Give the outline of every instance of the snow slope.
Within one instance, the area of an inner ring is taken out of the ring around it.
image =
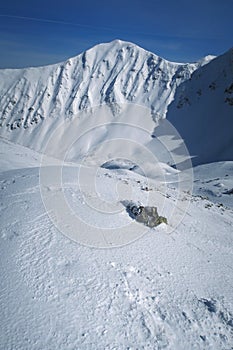
[[[178,85],[189,78],[194,70],[210,61],[212,57],[208,57],[196,63],[190,64],[182,64],[169,62],[131,43],[116,40],[110,43],[98,45],[78,56],[56,65],[35,68],[8,70],[0,70],[0,135],[8,139],[41,151],[47,131],[55,128],[59,120],[75,118],[78,113],[102,104],[109,105],[115,117],[123,109],[125,103],[132,103],[148,107],[155,121],[165,116],[167,107],[172,100],[176,89]]]
[[[233,63],[233,48],[224,54],[214,59],[206,65],[194,72],[190,80],[184,82],[177,88],[174,100],[168,108],[167,118],[172,123],[182,136],[189,150],[190,155],[196,157],[192,159],[195,165],[219,161],[229,160],[233,160]]]
[[[227,206],[228,207],[233,208],[233,161],[229,161],[227,162],[222,162],[206,164],[200,166],[194,167],[194,194],[199,196],[219,205],[219,207]]]
[[[103,249],[95,249],[77,244],[58,231],[45,210],[40,194],[39,169],[35,167],[4,171],[0,174],[1,216],[0,226],[1,238],[1,262],[2,270],[0,282],[1,324],[0,349],[35,350],[48,349],[113,350],[160,349],[181,350],[206,349],[231,350],[233,341],[233,297],[232,293],[233,269],[232,243],[233,211],[225,206],[221,207],[201,197],[194,197],[187,193],[183,193],[183,202],[188,202],[189,206],[182,223],[169,235],[165,224],[144,232],[141,238],[130,244],[119,248]],[[140,199],[143,204],[147,199],[147,193],[144,189],[147,183],[141,176],[125,169],[100,169],[96,175],[97,192],[91,192],[88,187],[82,189],[82,194],[77,186],[75,167],[64,167],[65,174],[63,190],[70,204],[78,216],[83,207],[83,198],[95,197],[99,196],[108,203],[118,203],[131,193],[132,199]],[[14,154],[12,144],[12,168],[19,164],[19,157],[23,167],[34,158],[39,159],[39,155],[32,151],[31,156],[25,148],[17,147],[19,155]],[[177,190],[175,184],[169,184],[166,195],[166,208],[177,202]],[[217,164],[209,165],[208,174],[218,172],[217,176],[225,176],[226,169],[230,170],[233,164],[224,164],[223,169]],[[159,198],[164,195],[156,181],[150,189],[151,198]],[[128,216],[122,204],[119,216],[119,221],[132,224],[132,219]],[[206,178],[206,169],[199,167],[197,173],[198,179]],[[9,154],[7,150],[0,157],[2,167]],[[90,211],[86,209],[83,215],[85,220],[90,220]],[[92,214],[92,222],[98,219],[99,212]],[[111,214],[106,221],[111,225],[113,222]],[[25,152],[25,164],[21,161]],[[157,210],[162,214],[160,205]]]
[[[39,167],[41,164],[41,159],[42,155],[34,151],[27,147],[20,146],[5,139],[0,137],[0,167],[1,171],[4,171],[16,169],[32,167]],[[48,162],[52,162],[52,158],[46,156]]]

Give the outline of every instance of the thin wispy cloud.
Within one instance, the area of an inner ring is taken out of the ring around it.
[[[197,39],[201,36],[196,33],[192,32],[188,29],[181,34],[172,33],[172,36],[164,33],[153,33],[153,31],[137,30],[131,29],[123,24],[119,27],[98,25],[92,25],[74,22],[63,21],[61,20],[57,20],[50,18],[42,18],[23,16],[10,15],[4,14],[0,14],[0,17],[5,18],[13,19],[17,19],[25,21],[32,21],[42,23],[55,24],[68,26],[72,26],[82,28],[91,29],[99,31],[103,30],[111,32],[116,32],[116,31],[120,34],[132,34],[135,36],[139,35],[146,36],[163,40],[164,39]],[[201,33],[202,38],[208,39],[212,39],[215,37],[210,35],[206,36],[205,33]]]
[[[202,0],[198,0],[194,3],[190,1],[180,0],[153,1],[149,0],[142,1],[138,0],[120,0],[111,4],[106,0],[99,2],[91,0],[87,3],[70,0],[63,2],[41,0],[40,3],[35,3],[33,7],[28,6],[29,1],[12,3],[7,1],[1,5],[0,22],[1,54],[0,59],[0,68],[6,67],[9,61],[15,67],[45,64],[43,56],[54,57],[55,62],[78,54],[101,42],[108,42],[117,38],[123,40],[132,42],[171,61],[187,62],[196,60],[208,54],[218,55],[229,49],[232,45],[232,38],[233,24],[231,16],[233,9],[233,2],[229,1],[222,2],[212,1],[211,5]],[[14,51],[16,56],[7,61],[7,56],[11,56]],[[47,63],[52,63],[49,58]]]
[[[44,23],[59,24],[65,25],[74,26],[85,28],[90,28],[95,29],[99,28],[107,30],[113,30],[109,27],[107,27],[101,26],[102,27],[96,26],[83,24],[79,23],[63,21],[61,20],[57,20],[45,18],[30,17],[26,16],[22,16],[8,15],[0,14],[0,17],[16,19],[24,20],[28,21],[32,21]]]

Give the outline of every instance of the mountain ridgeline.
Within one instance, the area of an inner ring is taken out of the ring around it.
[[[179,64],[169,62],[133,44],[116,40],[107,44],[100,44],[78,56],[70,59],[63,63],[43,67],[23,69],[5,70],[0,70],[0,88],[1,100],[0,107],[2,127],[12,131],[18,128],[31,129],[38,126],[49,118],[70,118],[82,110],[101,104],[121,104],[128,102],[148,106],[155,117],[165,116],[168,104],[172,101],[177,86],[182,82],[190,78],[193,71],[199,67],[200,63],[194,64]]]
[[[183,138],[191,156],[193,156],[193,165],[222,161],[233,160],[233,48],[229,51],[213,60],[193,73],[191,79],[183,83],[177,88],[173,102],[169,105],[166,117],[177,129]]]
[[[149,108],[154,121],[168,117],[183,135],[184,129],[180,128],[180,120],[186,119],[186,123],[201,123],[207,117],[203,116],[197,120],[194,114],[199,112],[196,106],[204,106],[203,113],[208,115],[209,107],[214,121],[216,113],[220,113],[219,108],[214,108],[217,103],[224,104],[224,114],[218,119],[224,121],[225,115],[233,112],[232,97],[232,50],[221,57],[229,57],[222,59],[209,56],[196,63],[185,64],[170,62],[131,43],[116,40],[110,43],[97,45],[76,57],[69,59],[65,62],[48,66],[23,69],[8,69],[0,70],[0,136],[41,152],[45,139],[45,135],[49,135],[61,120],[76,118],[80,111],[87,111],[97,105],[108,105],[115,117],[124,109],[124,103],[131,103],[141,105]],[[224,89],[225,99],[220,101],[214,97],[220,86]],[[213,98],[210,105],[209,95],[210,91]],[[191,133],[194,138],[195,133],[192,129]],[[199,124],[197,128],[203,128]]]

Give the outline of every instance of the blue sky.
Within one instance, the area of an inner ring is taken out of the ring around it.
[[[219,55],[232,47],[233,21],[233,0],[113,0],[88,0],[84,1],[74,0],[41,0],[37,1],[27,0],[9,0],[0,2],[0,68],[11,68],[44,65],[59,62],[76,55],[98,43],[119,39],[133,42],[171,61],[189,62],[197,60],[208,54]]]

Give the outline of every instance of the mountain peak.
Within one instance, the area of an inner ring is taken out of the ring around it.
[[[208,55],[206,56],[205,56],[199,60],[198,59],[198,64],[199,62],[201,66],[202,66],[208,63],[212,60],[216,58],[216,56],[212,55]]]
[[[127,50],[127,51],[131,50],[136,52],[137,51],[141,53],[146,53],[147,55],[151,54],[155,57],[160,57],[154,53],[151,52],[134,43],[118,39],[115,39],[115,40],[108,42],[96,44],[96,45],[86,50],[82,53],[76,57],[82,56],[84,54],[94,52],[99,52],[100,50],[100,54],[104,52],[105,53],[114,53],[118,52],[121,50]]]
[[[97,51],[102,50],[109,51],[114,49],[115,51],[120,50],[126,48],[132,48],[140,50],[147,51],[136,44],[118,39],[115,39],[115,40],[107,42],[100,43],[95,45],[87,50],[84,51],[81,55],[86,52],[93,51]]]
[[[0,109],[2,113],[0,120],[0,134],[15,141],[26,143],[31,146],[35,143],[36,151],[44,141],[40,138],[43,132],[40,128],[53,129],[55,121],[59,118],[72,118],[81,111],[90,109],[94,105],[108,105],[115,116],[123,109],[125,104],[132,103],[148,107],[154,120],[166,117],[167,108],[173,99],[177,86],[184,81],[190,78],[193,71],[198,68],[201,64],[182,64],[170,62],[132,43],[117,39],[110,42],[97,45],[79,55],[61,63],[49,66],[18,70],[0,70]],[[22,135],[25,128],[28,140]],[[39,139],[33,136],[38,135]]]

